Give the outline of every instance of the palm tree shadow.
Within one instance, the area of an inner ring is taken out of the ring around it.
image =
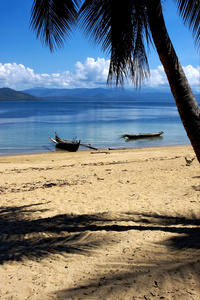
[[[168,246],[179,249],[186,248],[200,248],[200,234],[199,230],[200,220],[195,217],[190,219],[186,218],[179,218],[168,216],[163,216],[155,214],[149,215],[147,214],[127,213],[122,214],[116,218],[105,213],[76,215],[70,215],[66,214],[45,218],[33,219],[32,216],[36,212],[42,214],[45,210],[39,207],[44,203],[39,203],[34,205],[15,207],[1,207],[0,212],[0,263],[10,260],[19,260],[24,258],[35,259],[41,258],[56,253],[74,253],[85,254],[106,242],[101,240],[101,234],[95,234],[96,231],[114,231],[119,232],[131,230],[147,231],[147,230],[177,233],[176,237],[171,238],[166,242]],[[129,222],[132,221],[132,226]],[[123,220],[123,226],[121,223]]]
[[[167,240],[165,242],[166,245],[171,248],[180,250],[183,249],[188,249],[192,248],[200,250],[200,219],[194,215],[190,218],[186,217],[175,217],[164,215],[160,215],[155,213],[153,214],[142,214],[139,222],[149,223],[159,225],[160,229],[158,227],[157,230],[177,233],[178,235],[174,237],[171,237]],[[134,218],[138,214],[135,214]]]
[[[136,229],[137,230],[146,231],[144,230],[159,231],[173,233],[171,237],[159,243],[167,247],[170,254],[168,258],[164,258],[155,251],[153,261],[142,261],[137,267],[133,260],[133,265],[127,264],[130,266],[129,270],[125,269],[117,270],[113,270],[112,275],[106,273],[102,274],[100,269],[93,280],[86,279],[84,283],[78,285],[74,288],[66,289],[56,292],[59,299],[70,299],[74,297],[86,299],[92,297],[92,299],[97,299],[99,294],[103,299],[110,299],[110,293],[120,294],[122,290],[128,288],[136,290],[138,295],[144,293],[148,290],[151,291],[151,296],[155,297],[156,293],[160,293],[165,287],[165,280],[171,277],[172,282],[177,280],[178,277],[182,277],[183,272],[189,273],[193,272],[195,281],[199,283],[200,277],[199,273],[200,249],[200,219],[195,216],[195,215],[190,218],[184,217],[178,217],[155,214],[124,213],[119,217],[117,218],[118,224],[126,222],[130,224],[130,220],[139,225],[125,226],[107,226],[107,230],[115,230],[120,231],[129,230],[133,230],[132,235]],[[151,277],[159,281],[159,290],[155,280],[153,285]],[[178,254],[177,263],[175,259],[171,260],[171,256],[177,255]],[[184,279],[180,279],[183,285],[184,287]],[[174,291],[172,291],[172,298],[174,295]],[[166,272],[165,276],[162,272]],[[126,261],[123,262],[126,266]]]
[[[33,260],[43,258],[46,256],[56,253],[78,253],[83,254],[89,251],[92,247],[94,248],[98,245],[98,241],[94,241],[89,238],[86,239],[87,234],[87,226],[91,223],[91,218],[95,221],[95,216],[91,217],[91,216],[83,215],[77,216],[64,214],[48,218],[31,219],[31,217],[36,212],[40,212],[41,214],[47,210],[37,208],[44,203],[39,203],[34,205],[15,207],[0,207],[0,263],[10,260],[21,260],[26,257]]]

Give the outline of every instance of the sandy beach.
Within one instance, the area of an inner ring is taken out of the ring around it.
[[[0,189],[1,208],[0,223],[0,299],[37,299],[41,300],[50,299],[126,299],[185,299],[200,300],[200,165],[196,158],[190,166],[186,165],[185,156],[191,158],[196,157],[191,146],[91,151],[79,151],[75,153],[57,151],[45,154],[6,156],[0,157],[0,172],[1,176]]]

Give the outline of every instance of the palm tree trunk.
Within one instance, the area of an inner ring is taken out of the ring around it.
[[[166,28],[161,5],[160,0],[147,1],[147,7],[150,27],[154,43],[161,62],[163,66],[169,82],[170,88],[176,103],[181,120],[197,157],[197,158],[200,163],[200,110],[197,103],[177,56],[170,39]]]

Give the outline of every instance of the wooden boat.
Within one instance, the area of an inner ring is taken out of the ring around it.
[[[58,137],[57,133],[55,133],[55,139],[51,138],[48,138],[54,143],[55,143],[57,148],[58,148],[72,152],[76,152],[78,149],[80,145],[84,147],[86,147],[94,150],[98,150],[97,148],[93,147],[89,144],[82,144],[80,140],[78,141],[77,142],[76,137],[71,141],[66,140]]]
[[[70,152],[76,152],[78,150],[80,143],[80,141],[77,141],[75,137],[72,141],[65,140],[58,137],[56,133],[55,134],[55,139],[51,138],[49,138],[52,142],[56,144],[56,148],[57,148],[69,151]]]
[[[132,134],[125,134],[121,135],[122,138],[135,139],[142,138],[146,138],[157,137],[163,134],[165,132],[161,131],[160,132],[154,133],[148,133]]]

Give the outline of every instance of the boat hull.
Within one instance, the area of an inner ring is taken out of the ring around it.
[[[162,130],[161,132],[155,133],[149,133],[133,134],[125,134],[121,136],[122,138],[135,139],[146,138],[157,137],[163,134],[164,133]]]
[[[80,145],[80,141],[76,141],[75,139],[71,141],[66,140],[62,139],[59,138],[55,132],[55,139],[51,138],[49,139],[54,143],[55,143],[56,148],[57,148],[71,152],[76,152],[78,149]]]
[[[56,144],[56,148],[57,148],[71,152],[76,152],[78,149],[80,144],[79,142],[77,143],[67,143],[57,142]]]

